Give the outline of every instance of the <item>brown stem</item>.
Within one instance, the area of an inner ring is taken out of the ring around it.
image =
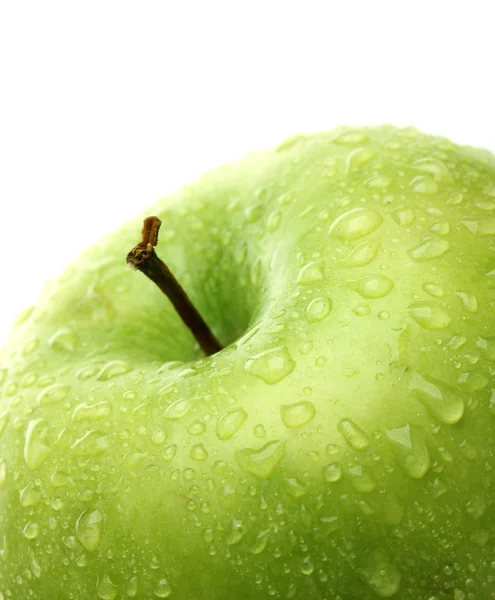
[[[158,243],[158,235],[161,224],[160,218],[154,216],[145,218],[141,234],[143,240],[133,248],[127,256],[127,263],[131,268],[139,270],[158,286],[163,293],[168,297],[182,320],[191,331],[204,353],[208,356],[214,354],[223,348],[191,302],[187,295],[165,263],[158,257],[153,248]]]

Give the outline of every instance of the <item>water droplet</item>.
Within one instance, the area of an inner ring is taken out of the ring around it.
[[[332,224],[329,229],[329,235],[342,239],[346,241],[351,241],[365,236],[372,232],[380,226],[383,221],[382,216],[375,211],[369,208],[360,207],[351,210],[338,217]]]
[[[417,426],[411,426],[408,424],[399,428],[387,430],[387,436],[392,443],[397,462],[410,477],[418,479],[422,478],[428,470],[430,465],[430,458],[424,434]]]
[[[429,330],[437,330],[446,329],[451,323],[452,319],[443,309],[436,305],[425,301],[420,301],[412,304],[407,307],[410,315],[422,328]]]
[[[467,312],[472,313],[476,313],[478,310],[478,305],[477,298],[473,295],[468,293],[460,292],[456,292],[456,296],[460,299],[463,307]]]
[[[24,454],[25,461],[29,469],[34,470],[39,468],[50,452],[50,448],[47,442],[48,429],[46,419],[38,418],[29,422],[25,435]]]
[[[313,574],[315,568],[313,563],[309,557],[305,557],[300,565],[300,572],[305,575],[309,576],[309,575]]]
[[[348,468],[348,474],[351,482],[353,486],[358,492],[363,493],[369,493],[374,490],[376,486],[376,482],[372,476],[365,468],[360,465],[356,465]]]
[[[120,360],[115,360],[109,362],[101,369],[96,378],[99,381],[106,381],[123,375],[131,371],[132,367],[124,361]]]
[[[131,597],[133,598],[137,596],[138,592],[138,580],[136,576],[132,576],[127,583],[126,590],[127,596]]]
[[[276,230],[279,226],[281,219],[281,212],[276,210],[271,213],[268,218],[267,223],[267,229],[270,233]]]
[[[422,289],[431,296],[436,298],[440,298],[444,296],[446,294],[445,293],[442,287],[436,284],[428,282],[428,283],[423,284]]]
[[[164,448],[162,452],[162,458],[167,462],[171,461],[175,456],[176,454],[177,449],[177,445],[175,444],[171,444]]]
[[[312,262],[304,266],[301,270],[298,276],[297,280],[298,284],[307,285],[321,281],[324,279],[324,266],[322,260],[317,262]]]
[[[392,289],[394,285],[392,281],[388,277],[380,275],[370,275],[348,282],[349,287],[359,293],[363,298],[374,299],[381,298],[388,294]]]
[[[350,419],[342,419],[337,426],[338,430],[351,447],[357,450],[365,450],[369,445],[369,439],[366,433],[360,428]]]
[[[224,539],[227,546],[231,546],[236,544],[244,537],[245,533],[245,529],[242,521],[235,519],[231,523],[229,528],[227,531]]]
[[[435,234],[438,235],[447,235],[450,233],[451,229],[450,224],[446,221],[435,221],[430,227],[430,231]]]
[[[258,534],[254,543],[250,546],[249,550],[252,554],[257,555],[262,553],[266,547],[270,538],[270,531],[271,530],[267,529],[262,531]]]
[[[7,476],[7,468],[5,460],[6,459],[0,458],[0,488],[2,488],[5,484]]]
[[[282,405],[280,409],[282,421],[287,428],[297,428],[301,427],[313,419],[316,413],[315,405],[308,401],[303,401],[287,405]]]
[[[205,432],[206,428],[206,426],[204,422],[196,420],[197,421],[192,422],[187,428],[188,433],[195,436],[201,435]]]
[[[81,437],[76,440],[70,447],[78,456],[96,456],[104,453],[110,445],[110,440],[108,435],[102,431],[94,430],[89,430]]]
[[[411,225],[414,221],[414,215],[411,209],[405,206],[398,206],[391,214],[395,221],[400,225],[406,226]]]
[[[34,539],[38,536],[39,532],[39,527],[38,523],[30,522],[25,525],[25,526],[23,530],[23,534],[28,540]]]
[[[308,322],[318,322],[325,318],[330,313],[332,306],[331,300],[327,297],[319,297],[313,299],[310,303],[307,308],[306,314]]]
[[[168,598],[172,594],[172,590],[168,582],[165,578],[163,578],[156,582],[153,591],[154,595],[158,598]]]
[[[471,497],[471,499],[467,502],[466,507],[466,512],[472,519],[477,520],[481,518],[485,514],[487,506],[485,498],[483,494],[476,491]]]
[[[42,572],[41,568],[34,554],[33,548],[29,548],[29,557],[30,561],[29,563],[30,569],[34,576],[40,579]],[[0,591],[0,600],[2,600],[3,597]]]
[[[298,479],[294,477],[295,478],[285,478],[285,482],[287,493],[294,498],[298,498],[304,496],[308,490],[308,486]]]
[[[410,186],[412,190],[418,193],[425,195],[431,195],[435,194],[438,190],[438,186],[432,178],[428,176],[417,176],[410,182]]]
[[[158,428],[153,432],[152,437],[152,443],[155,445],[159,445],[163,443],[166,439],[167,435],[164,429],[160,428]]]
[[[256,437],[261,438],[265,437],[266,435],[266,431],[265,427],[261,424],[257,424],[253,429],[253,432]]]
[[[5,410],[4,412],[0,414],[0,436],[1,436],[9,420],[10,416],[9,411]]]
[[[206,460],[208,457],[208,453],[205,448],[203,444],[198,444],[193,446],[191,450],[190,455],[193,460],[200,461]]]
[[[246,362],[245,368],[247,372],[261,379],[268,384],[274,384],[280,381],[290,374],[294,369],[296,364],[289,354],[287,347],[283,346],[265,351],[249,358]]]
[[[95,551],[100,542],[103,523],[103,517],[99,510],[85,509],[80,515],[76,522],[76,535],[86,550],[91,551]]]
[[[356,305],[353,309],[353,312],[358,316],[366,316],[370,314],[371,310],[369,306],[365,304],[358,304],[360,305]]]
[[[341,479],[342,475],[342,469],[339,463],[334,462],[326,466],[323,472],[323,476],[325,481],[331,483],[337,482]]]
[[[189,398],[181,399],[176,401],[169,405],[164,414],[164,418],[171,420],[177,420],[182,418],[189,412],[193,405],[196,397],[191,397]]]
[[[368,141],[368,136],[364,132],[357,130],[352,130],[346,129],[344,132],[340,133],[335,137],[334,136],[333,142],[342,145],[353,145],[362,144]]]
[[[495,362],[495,338],[486,338],[478,337],[476,342],[476,346],[481,349],[481,351],[485,359],[492,362]]]
[[[111,410],[111,405],[107,402],[101,402],[91,405],[84,403],[79,404],[75,409],[72,415],[72,422],[79,422],[83,420],[87,420],[94,421],[109,417]]]
[[[258,221],[261,217],[263,215],[264,209],[261,204],[250,205],[245,211],[245,215],[246,219],[249,223],[254,223]]]
[[[63,352],[72,352],[76,349],[78,342],[78,338],[76,334],[68,328],[62,328],[58,330],[49,338],[48,343],[49,347],[56,351]]]
[[[41,493],[33,487],[35,483],[31,482],[23,488],[20,493],[20,503],[22,507],[35,506],[40,501],[41,497]]]
[[[376,256],[379,246],[379,241],[371,241],[369,242],[364,242],[355,247],[343,261],[346,267],[353,267],[364,266],[370,263]]]
[[[464,402],[459,392],[446,384],[436,379],[430,377],[427,379],[416,372],[412,372],[410,377],[409,388],[410,393],[420,401],[433,416],[443,423],[448,424],[453,424],[458,422],[462,417],[464,413]]]
[[[375,189],[383,189],[389,186],[393,182],[392,178],[382,174],[380,175],[375,175],[365,181],[365,185],[370,188]]]
[[[66,473],[60,470],[56,470],[52,475],[50,481],[52,486],[56,488],[65,487],[73,487],[74,483],[73,479]]]
[[[438,257],[444,254],[449,250],[450,246],[449,241],[432,236],[424,239],[415,247],[407,251],[407,253],[415,262],[424,262]]]
[[[230,439],[239,429],[247,418],[248,416],[247,412],[241,408],[237,408],[222,415],[218,420],[216,429],[217,437],[223,441]]]
[[[283,458],[285,454],[285,443],[277,440],[267,443],[259,449],[254,449],[246,448],[236,452],[235,457],[240,466],[249,473],[260,479],[269,479],[273,474],[277,466]]]
[[[485,217],[468,217],[461,219],[461,223],[467,227],[473,234],[480,237],[484,237],[488,236],[495,235],[495,217],[487,216]]]
[[[60,402],[65,399],[71,387],[67,385],[58,384],[49,386],[40,392],[37,398],[37,402],[39,406],[43,406],[56,404]]]
[[[353,170],[358,169],[362,166],[372,161],[376,156],[376,152],[372,151],[367,148],[359,148],[352,151],[347,155],[346,160],[346,172],[347,174]]]
[[[367,550],[360,558],[358,565],[357,572],[359,576],[371,589],[379,598],[390,598],[396,594],[400,589],[401,575],[391,560],[387,553],[381,550]]]
[[[97,591],[98,597],[102,600],[115,600],[118,594],[118,587],[113,583],[108,575],[105,575],[98,578],[97,587]]]
[[[431,174],[435,181],[446,183],[453,183],[453,178],[447,166],[439,160],[431,157],[428,157],[417,160],[413,163],[413,167],[418,170]]]

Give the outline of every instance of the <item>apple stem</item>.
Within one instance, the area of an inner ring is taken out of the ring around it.
[[[160,218],[154,216],[145,218],[141,234],[143,240],[133,248],[127,255],[127,264],[132,268],[140,271],[156,284],[159,288],[169,299],[184,323],[191,331],[204,353],[208,356],[215,354],[223,348],[192,303],[183,289],[165,263],[158,257],[153,248],[158,243],[158,234],[161,224]]]

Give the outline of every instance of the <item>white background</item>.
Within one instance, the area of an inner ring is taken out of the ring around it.
[[[274,145],[290,134],[331,128],[338,124],[392,123],[410,125],[469,144],[495,149],[495,40],[490,1],[326,1],[196,1],[44,1],[0,0],[0,345],[14,316],[36,298],[45,280],[52,278],[84,248],[165,194],[197,177],[201,172],[254,150]]]

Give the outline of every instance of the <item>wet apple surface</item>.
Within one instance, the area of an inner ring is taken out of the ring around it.
[[[0,377],[0,599],[66,600],[169,597],[173,600],[252,600],[260,598],[446,600],[495,598],[495,158],[490,153],[419,133],[387,126],[294,137],[270,151],[256,153],[213,172],[158,203],[87,252],[44,292],[38,304],[22,314],[2,354]],[[140,274],[126,270],[125,257],[139,239],[143,217],[156,214],[162,222],[157,249],[224,348],[206,357],[160,290]]]

